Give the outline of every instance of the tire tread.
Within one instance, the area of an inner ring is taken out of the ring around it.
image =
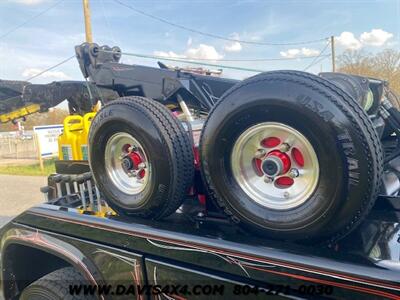
[[[215,111],[225,98],[239,89],[252,84],[263,82],[280,80],[302,84],[323,94],[339,107],[342,112],[346,114],[356,128],[362,128],[359,132],[359,136],[363,143],[364,151],[368,158],[369,166],[369,187],[364,194],[362,205],[359,210],[355,212],[349,223],[341,230],[326,240],[329,243],[333,243],[351,232],[360,223],[373,207],[379,191],[383,169],[383,149],[378,135],[371,121],[360,105],[345,92],[329,81],[317,76],[308,73],[297,71],[273,71],[254,76],[236,85],[226,92],[210,111],[210,116]],[[232,210],[228,207],[223,199],[218,194],[210,178],[207,161],[202,158],[202,175],[206,183],[207,190],[209,195],[220,208],[230,217],[231,221],[237,224],[241,222]],[[340,101],[326,93],[321,87],[327,88],[339,97]],[[202,133],[205,132],[209,119],[208,117],[204,125]],[[203,133],[200,140],[200,156],[202,149]]]
[[[68,285],[64,284],[67,282],[70,284],[85,284],[86,280],[77,270],[72,267],[67,267],[65,268],[59,269],[48,274],[37,280],[28,286],[26,289],[37,287],[45,288],[51,291],[56,295],[60,295],[60,299],[73,300],[89,299],[93,299],[93,297],[82,295],[71,295],[69,292]]]
[[[171,174],[175,174],[170,179],[174,183],[174,187],[170,188],[170,192],[167,200],[162,208],[159,212],[149,212],[135,213],[135,215],[157,219],[163,218],[171,214],[177,210],[181,204],[187,193],[188,189],[192,183],[193,175],[194,177],[193,154],[192,145],[190,140],[188,134],[180,123],[165,106],[151,99],[137,96],[130,96],[126,97],[122,97],[116,100],[109,102],[105,107],[116,105],[126,105],[130,108],[139,111],[147,116],[150,116],[152,122],[164,138],[166,143],[172,152],[170,168]]]

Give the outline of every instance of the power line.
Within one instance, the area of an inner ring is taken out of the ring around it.
[[[316,65],[321,62],[327,58],[331,56],[332,55],[329,55],[322,57],[310,66],[311,67],[315,65]],[[305,71],[307,70],[302,70]]]
[[[29,19],[18,25],[1,35],[0,34],[0,39],[2,39],[27,24],[44,14],[58,5],[65,0],[60,0],[51,6],[37,14],[33,16]]]
[[[193,64],[198,65],[209,66],[219,68],[231,69],[245,71],[254,72],[258,73],[261,72],[265,72],[265,70],[248,68],[223,65],[217,64],[213,64],[205,62],[196,61],[183,59],[165,57],[161,56],[149,55],[134,53],[125,52],[121,53],[121,54],[129,56],[152,59],[163,60]],[[99,51],[104,52],[110,53],[114,53],[116,52],[105,50],[99,49]]]
[[[183,30],[202,35],[217,39],[233,42],[237,42],[245,44],[259,45],[268,46],[280,46],[301,45],[317,43],[328,40],[329,37],[306,41],[281,43],[282,42],[261,42],[245,40],[241,40],[233,38],[226,37],[211,33],[205,32],[175,23],[157,16],[148,13],[139,9],[135,8],[130,5],[123,2],[119,0],[112,0],[120,5],[121,5],[134,11],[139,14],[146,16],[150,18],[169,25]]]
[[[76,55],[75,54],[68,58],[67,58],[60,62],[56,64],[51,67],[48,68],[33,76],[25,80],[28,81],[29,81],[36,78],[61,65],[67,62],[76,57]]]
[[[275,61],[284,61],[291,60],[306,59],[310,59],[318,57],[320,57],[320,55],[315,55],[311,56],[306,56],[288,57],[268,58],[260,58],[240,59],[220,59],[200,58],[180,57],[176,57],[176,59],[182,59],[190,61],[212,61],[233,62],[254,62]],[[157,55],[152,55],[152,57],[162,59],[163,59],[167,56]],[[323,55],[326,56],[331,56],[329,55]]]
[[[307,67],[302,70],[305,71],[306,71],[317,63],[321,61],[327,57],[331,56],[329,55],[327,55],[323,56],[323,54],[327,49],[330,44],[330,42],[328,42],[317,57],[315,57],[315,58]],[[319,60],[319,58],[320,58],[322,57],[324,58]]]
[[[29,82],[29,81],[38,77],[55,68],[67,62],[76,57],[75,53],[74,55],[68,58],[67,58],[56,64],[51,67],[48,68],[35,75],[24,80],[25,81]],[[20,96],[15,96],[7,98],[3,100],[0,101],[5,102],[7,101],[18,97],[22,97],[22,95]]]
[[[244,59],[213,59],[199,58],[193,59],[185,57],[180,58],[179,56],[175,58],[156,55],[152,55],[136,53],[122,52],[121,54],[129,56],[152,59],[160,60],[164,60],[192,64],[208,66],[246,71],[257,72],[264,72],[265,70],[256,69],[241,67],[223,65],[217,64],[211,64],[206,61],[213,61],[236,62],[244,62],[277,61],[282,61],[302,59],[308,59],[315,58],[315,59],[323,57],[325,58],[331,55],[322,55],[322,51],[318,56],[307,56],[284,58],[266,58]],[[100,49],[99,51],[110,53],[114,53],[113,51],[105,50]]]
[[[318,64],[327,58],[331,56],[332,55],[328,55],[328,56],[320,58],[318,61],[316,61],[314,65],[317,65]]]

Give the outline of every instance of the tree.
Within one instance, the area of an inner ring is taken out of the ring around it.
[[[338,64],[338,71],[341,72],[351,74],[371,77],[381,79],[389,82],[389,86],[396,94],[400,95],[400,52],[393,49],[387,49],[383,51],[375,54],[368,54],[362,51],[347,51],[340,55],[337,60]]]

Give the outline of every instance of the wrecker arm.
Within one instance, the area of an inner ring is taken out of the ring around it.
[[[190,108],[200,111],[207,112],[222,95],[227,90],[239,81],[235,80],[197,74],[183,70],[170,68],[159,62],[159,68],[135,65],[120,64],[121,50],[117,47],[100,46],[96,44],[84,43],[75,47],[76,56],[83,75],[87,81],[62,81],[45,84],[32,84],[26,81],[16,81],[0,80],[0,123],[13,121],[33,113],[46,111],[65,100],[69,103],[70,114],[82,114],[92,111],[92,107],[100,100],[103,104],[122,96],[143,96],[177,108],[180,102],[184,100]]]
[[[0,80],[0,123],[3,123],[15,120],[37,112],[44,112],[66,100],[68,101],[69,110],[71,114],[82,114],[92,111],[92,107],[100,100],[104,102],[117,98],[118,94],[114,91],[106,88],[98,87],[91,83],[87,83],[83,81],[64,81],[54,82],[47,84],[34,84],[24,81],[16,81]]]
[[[190,108],[200,111],[209,111],[217,100],[230,88],[240,81],[237,80],[198,74],[178,68],[171,68],[159,62],[157,67],[152,67],[140,65],[131,65],[120,63],[120,59],[122,54],[119,47],[100,46],[94,43],[84,43],[75,47],[76,56],[83,76],[88,79],[97,86],[117,91],[120,96],[140,96],[155,100],[165,105],[178,106],[179,101],[184,100]]]

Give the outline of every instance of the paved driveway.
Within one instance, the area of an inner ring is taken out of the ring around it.
[[[47,177],[26,176],[6,175],[0,175],[0,227],[2,226],[15,216],[36,204],[43,202],[43,197],[39,190],[41,186],[47,185]]]

